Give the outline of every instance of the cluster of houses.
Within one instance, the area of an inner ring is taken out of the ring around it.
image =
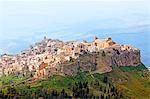
[[[106,53],[115,55],[114,54],[114,52],[118,54],[122,53],[123,52],[127,52],[127,53],[131,51],[135,52],[135,51],[139,53],[139,50],[128,45],[121,45],[115,42],[110,38],[104,39],[98,39],[96,36],[93,41],[94,42],[86,42],[88,41],[79,42],[75,41],[65,42],[58,40],[54,40],[44,37],[44,38],[41,42],[37,43],[33,46],[30,46],[30,48],[23,51],[19,54],[15,55],[11,55],[5,54],[0,57],[0,76],[4,75],[15,74],[20,74],[28,72],[26,71],[33,72],[35,77],[40,77],[51,74],[52,73],[60,73],[61,71],[62,75],[65,71],[64,72],[61,68],[61,64],[65,63],[66,61],[70,61],[73,59],[77,59],[81,55],[86,53],[90,53],[91,54],[94,52],[98,52],[103,50]],[[140,58],[137,58],[138,62],[137,63],[141,62],[140,61]]]

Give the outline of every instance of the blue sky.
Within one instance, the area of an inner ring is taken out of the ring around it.
[[[149,29],[150,23],[150,0],[132,0],[134,1],[128,0],[93,0],[95,1],[90,0],[86,1],[87,0],[76,0],[72,1],[68,0],[52,0],[54,1],[46,0],[7,0],[0,0],[0,38],[1,36],[0,43],[0,54],[5,53],[13,53],[11,54],[17,53],[26,48],[31,44],[43,38],[43,36],[47,36],[50,38],[55,38],[65,40],[75,40],[88,39],[96,35],[102,35],[95,32],[97,30],[102,33],[119,33],[140,31],[142,30]]]

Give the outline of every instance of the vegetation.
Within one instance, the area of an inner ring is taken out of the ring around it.
[[[149,73],[148,71],[142,63],[140,66],[134,67],[129,66],[127,67],[113,67],[113,69],[111,72],[102,74],[96,73],[93,74],[88,72],[80,72],[78,75],[74,76],[66,76],[54,75],[49,77],[49,78],[36,81],[30,81],[22,83],[18,83],[18,84],[14,86],[14,85],[7,84],[10,80],[7,80],[9,81],[2,86],[7,85],[9,86],[2,87],[0,91],[0,98],[9,99],[17,98],[20,99],[33,98],[38,99],[36,98],[52,99],[56,99],[69,98],[67,99],[76,98],[83,98],[88,99],[86,98],[105,99],[126,99],[130,98],[143,99],[147,99],[149,98],[150,88],[149,83],[150,85],[149,77]],[[24,80],[19,78],[17,80],[16,76],[14,79],[12,76],[11,80],[16,82],[19,82]],[[1,77],[1,81],[7,81],[5,77]]]
[[[135,67],[133,66],[123,66],[119,68],[123,71],[131,72],[132,71],[139,71],[146,70],[146,67],[142,64],[140,65]]]

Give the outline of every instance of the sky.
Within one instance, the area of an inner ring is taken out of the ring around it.
[[[92,38],[95,35],[99,37],[105,37],[104,34],[111,35],[118,35],[120,33],[141,33],[139,32],[148,33],[150,30],[150,1],[148,0],[90,0],[35,0],[0,0],[0,54],[7,53],[15,54],[27,48],[32,44],[36,42],[41,40],[45,36],[49,37],[47,38],[60,39],[65,41],[70,40],[80,40]],[[145,41],[150,39],[148,36],[145,36]]]

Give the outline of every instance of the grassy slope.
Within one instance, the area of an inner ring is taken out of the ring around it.
[[[143,64],[140,65],[136,67],[133,67],[129,66],[117,68],[115,67],[112,72],[108,73],[109,77],[112,79],[116,78],[116,80],[114,80],[114,81],[118,87],[119,88],[125,90],[126,95],[133,98],[144,99],[142,98],[147,99],[150,97],[150,76],[149,72]]]
[[[71,89],[68,89],[68,86],[72,86],[75,85],[76,82],[83,82],[88,81],[89,83],[95,80],[100,80],[100,83],[104,85],[105,87],[105,84],[99,79],[102,79],[102,75],[98,74],[95,74],[91,76],[89,73],[83,72],[78,75],[76,76],[64,76],[56,75],[52,76],[47,79],[40,80],[32,83],[22,84],[17,86],[18,91],[23,91],[21,90],[28,91],[35,91],[35,92],[39,89],[37,88],[42,88],[40,87],[45,88],[50,90],[50,91],[54,89],[54,90],[61,91],[63,89],[64,89],[68,92],[67,93],[71,94]],[[27,87],[30,86],[30,89]]]
[[[36,92],[38,89],[43,88],[47,89],[50,91],[54,89],[58,91],[61,91],[63,88],[69,94],[71,94],[71,89],[68,89],[68,86],[71,86],[75,84],[75,82],[83,81],[87,81],[90,83],[94,81],[98,81],[101,85],[106,86],[108,86],[102,81],[105,74],[106,75],[109,77],[109,81],[116,85],[118,89],[119,90],[123,90],[126,97],[131,98],[148,99],[150,96],[149,97],[150,89],[150,78],[148,70],[147,70],[143,64],[140,65],[136,67],[127,66],[125,67],[114,67],[112,72],[107,73],[103,74],[96,73],[94,74],[90,74],[89,72],[80,73],[79,75],[75,76],[62,76],[56,75],[49,77],[49,78],[33,82],[28,82],[24,84],[20,84],[14,87],[16,88],[18,92]],[[10,79],[16,81],[20,81],[23,79],[17,78],[19,79],[11,77],[9,79],[4,77],[0,79],[2,80],[0,81],[10,81]],[[96,95],[100,92],[95,89],[92,86],[90,90]],[[6,91],[7,87],[2,90],[5,91]]]

